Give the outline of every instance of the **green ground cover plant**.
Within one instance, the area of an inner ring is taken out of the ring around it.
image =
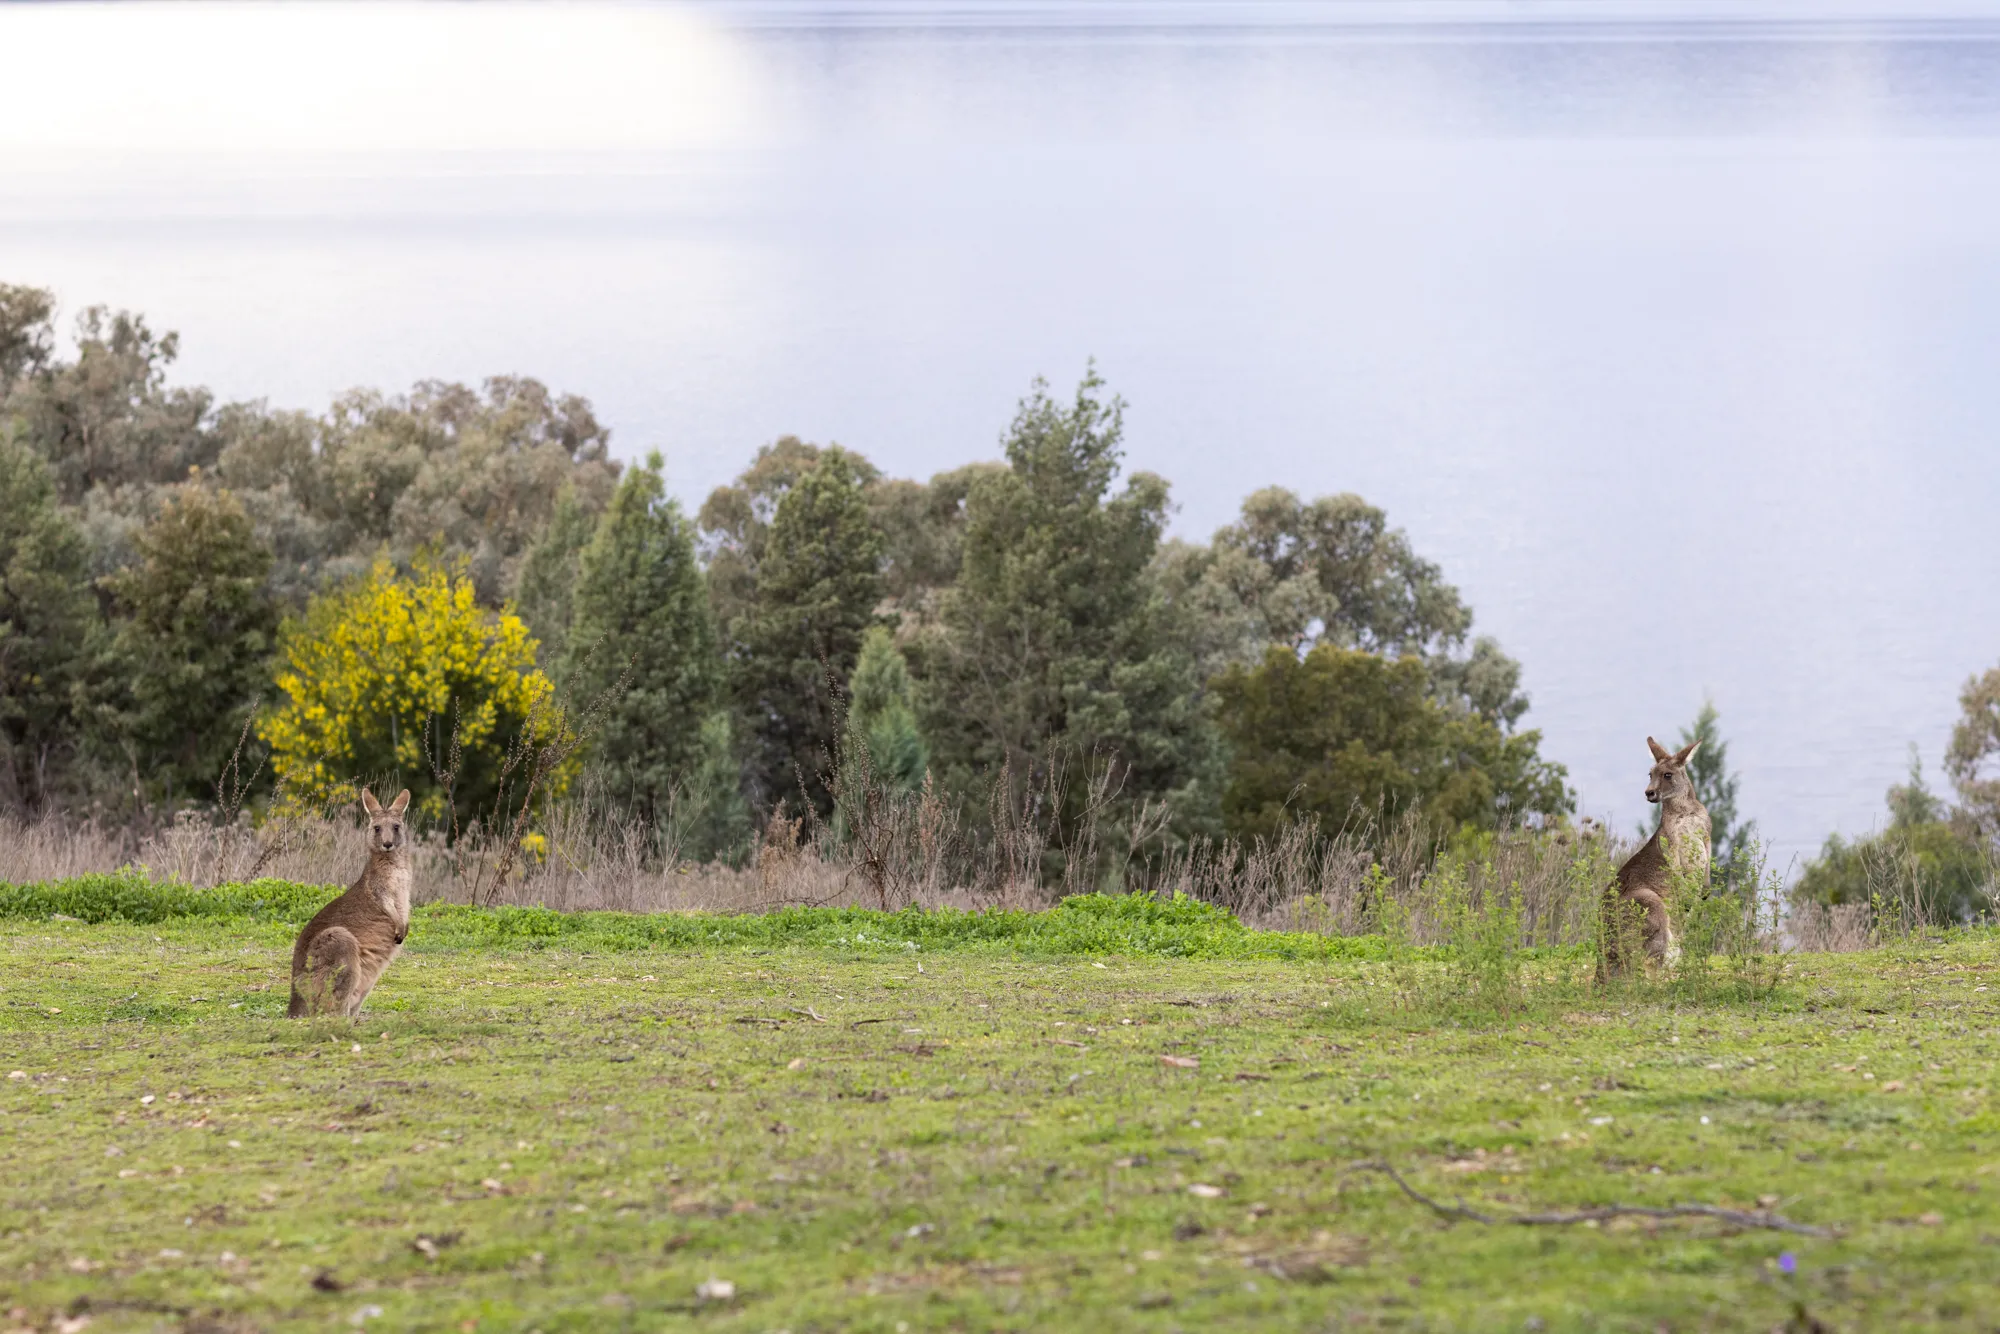
[[[2000,1244],[2000,1125],[1991,1095],[2000,1029],[2000,933],[1964,930],[1857,954],[1789,957],[1777,982],[1733,988],[1725,956],[1698,1003],[1672,979],[1594,991],[1587,960],[1545,951],[1506,965],[1318,937],[1249,932],[1198,904],[1084,900],[1044,914],[784,913],[737,919],[427,908],[358,1023],[285,1020],[287,952],[297,920],[329,891],[258,885],[174,895],[71,885],[8,890],[0,943],[0,1328],[541,1330],[1544,1329],[1993,1329]],[[1372,1163],[1392,1165],[1418,1193],[1502,1220],[1523,1212],[1699,1202],[1799,1224],[1813,1235],[1705,1218],[1546,1226],[1452,1220],[1408,1197]],[[1484,987],[1505,1007],[1452,999]]]
[[[562,912],[538,906],[483,909],[441,902],[415,908],[411,930],[435,950],[513,947],[616,951],[710,947],[848,947],[860,951],[997,949],[1019,954],[1119,954],[1172,958],[1243,959],[1381,958],[1388,947],[1377,938],[1250,930],[1224,909],[1185,898],[1161,900],[1145,896],[1081,895],[1044,911],[919,909],[886,912],[861,908],[790,906],[753,914]],[[0,919],[149,923],[201,919],[224,923],[283,923],[300,927],[339,890],[273,880],[200,888],[148,879],[143,871],[132,870],[24,886],[0,886]]]

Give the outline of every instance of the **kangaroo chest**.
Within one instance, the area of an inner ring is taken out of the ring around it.
[[[373,867],[365,887],[374,908],[379,914],[376,929],[356,931],[362,978],[370,988],[397,953],[407,933],[409,920],[411,875],[408,867]]]
[[[1673,863],[1684,870],[1705,871],[1709,863],[1710,823],[1705,811],[1698,809],[1689,812],[1665,814],[1660,830],[1660,839]]]
[[[407,865],[392,865],[380,869],[373,878],[376,901],[394,926],[398,940],[406,935],[410,918],[410,895],[413,875]]]

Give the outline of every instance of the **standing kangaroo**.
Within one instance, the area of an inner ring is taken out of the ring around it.
[[[288,1016],[355,1015],[406,937],[410,916],[411,868],[404,814],[411,796],[405,788],[386,809],[364,788],[360,798],[370,821],[368,862],[359,880],[315,915],[297,936],[292,958],[292,990]]]
[[[1638,933],[1645,954],[1651,962],[1673,964],[1679,955],[1666,903],[1676,874],[1706,883],[1709,869],[1711,826],[1709,814],[1696,796],[1685,766],[1701,742],[1692,742],[1677,753],[1671,753],[1649,736],[1646,740],[1655,760],[1645,793],[1647,800],[1661,807],[1660,824],[1651,838],[1618,869],[1615,884],[1607,889],[1604,905],[1604,972],[1617,974],[1626,968],[1625,954],[1630,942],[1625,927],[1633,915],[1625,903],[1637,904],[1645,913]]]

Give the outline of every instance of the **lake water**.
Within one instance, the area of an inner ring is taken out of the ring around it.
[[[1885,21],[1844,6],[1681,7],[1149,3],[1117,4],[0,6],[0,277],[56,287],[65,303],[131,306],[183,334],[182,374],[232,395],[315,409],[344,387],[522,371],[593,399],[625,458],[662,447],[679,493],[693,503],[779,433],[844,442],[905,476],[992,456],[1014,401],[1037,373],[1066,388],[1092,358],[1129,403],[1129,462],[1173,479],[1181,535],[1205,537],[1258,485],[1365,494],[1440,562],[1525,670],[1549,753],[1569,764],[1585,808],[1628,826],[1644,816],[1645,735],[1667,738],[1714,695],[1748,806],[1784,860],[1873,826],[1914,741],[1936,775],[1961,683],[2000,654],[2000,9],[1968,5]]]

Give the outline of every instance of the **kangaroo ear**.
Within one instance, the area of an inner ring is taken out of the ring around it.
[[[1684,766],[1702,742],[1697,740],[1690,743],[1673,757],[1673,761],[1676,766]]]
[[[390,805],[389,812],[400,817],[408,807],[411,795],[409,789],[403,789]]]
[[[370,790],[364,787],[360,795],[361,803],[366,814],[372,819],[381,813],[381,806]]]
[[[1647,742],[1655,761],[1664,761],[1670,759],[1670,753],[1653,738],[1648,735]]]

